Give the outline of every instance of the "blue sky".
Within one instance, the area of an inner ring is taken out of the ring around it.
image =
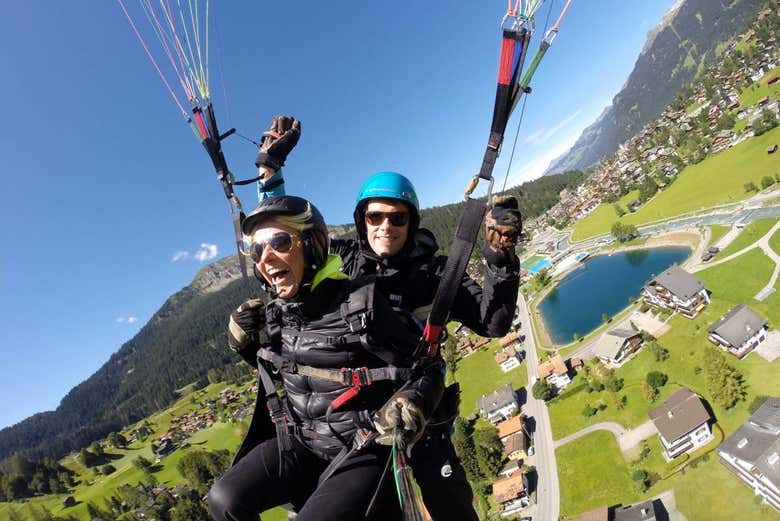
[[[0,413],[0,427],[10,425],[34,413],[54,409],[67,391],[94,372],[149,319],[169,295],[188,284],[204,261],[232,253],[231,229],[226,204],[209,162],[162,85],[115,2],[50,2],[31,0],[6,8],[0,23],[0,95],[4,100],[0,152],[2,158],[0,294],[0,367],[0,392],[6,399]],[[276,113],[291,113],[303,120],[303,136],[286,169],[288,192],[312,198],[332,224],[351,219],[353,199],[362,181],[375,170],[397,170],[413,178],[423,207],[459,200],[467,179],[478,169],[488,133],[494,97],[503,0],[472,2],[330,2],[211,2],[219,29],[226,100],[213,54],[211,82],[219,123],[255,137]],[[548,162],[572,144],[582,129],[594,120],[627,78],[647,35],[673,0],[648,2],[617,0],[575,0],[558,38],[534,77],[509,185],[538,176]],[[231,168],[240,178],[253,175],[254,146],[232,138],[225,148]],[[510,143],[494,174],[503,182]],[[247,207],[256,202],[252,188],[240,192]],[[547,2],[538,13],[539,34],[544,23]],[[513,119],[507,133],[511,140],[517,122]],[[556,0],[553,10],[556,15],[564,0]]]

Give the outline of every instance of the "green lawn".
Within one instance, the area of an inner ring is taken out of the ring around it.
[[[718,240],[726,234],[731,227],[724,225],[711,225],[709,227],[711,234],[711,239],[708,245],[709,246],[716,244]]]
[[[769,242],[770,246],[775,252],[776,253],[780,254],[780,230],[777,230],[771,237]]]
[[[571,237],[572,241],[577,241],[597,235],[609,232],[613,223],[619,219],[613,204],[605,203],[600,205],[590,214],[576,222],[573,229]],[[634,190],[622,197],[616,202],[628,213],[627,205],[631,201],[638,198],[639,194],[639,190]]]
[[[768,80],[774,76],[780,74],[780,67],[776,67],[763,76],[758,82],[748,87],[740,94],[739,99],[741,105],[747,107],[753,106],[761,99],[767,96],[777,98],[780,94],[780,82],[777,82],[772,85],[768,85]]]
[[[629,467],[623,458],[613,435],[600,430],[562,447],[556,451],[561,501],[561,516],[572,516],[603,505],[611,506],[620,503],[628,504],[639,499],[639,493],[634,490]]]
[[[530,268],[532,266],[537,262],[541,260],[546,257],[544,257],[539,255],[532,255],[531,257],[525,260],[521,263],[521,266],[526,269]]]
[[[717,254],[716,259],[726,257],[741,250],[746,247],[754,243],[768,232],[778,219],[763,219],[748,224],[726,248]]]
[[[506,373],[502,371],[494,359],[494,354],[499,350],[497,341],[493,340],[485,347],[463,359],[458,362],[455,378],[460,385],[461,392],[460,401],[460,415],[466,417],[477,411],[476,405],[479,398],[510,382],[515,390],[527,386],[527,371],[525,363]]]
[[[737,146],[710,157],[698,164],[684,168],[677,177],[676,181],[633,214],[629,213],[619,220],[624,223],[637,225],[667,218],[717,205],[740,201],[748,197],[744,190],[744,184],[750,180],[760,186],[760,179],[765,175],[771,175],[780,170],[780,156],[766,154],[765,149],[780,139],[780,126],[760,136],[749,140]],[[602,204],[590,215],[574,224],[573,240],[580,240],[610,232],[611,226],[617,219],[610,204]]]

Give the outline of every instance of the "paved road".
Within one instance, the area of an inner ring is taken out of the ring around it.
[[[527,399],[524,409],[526,415],[534,418],[535,422],[534,439],[535,453],[534,457],[538,477],[537,492],[537,500],[535,521],[558,521],[560,512],[560,495],[555,452],[550,421],[546,403],[542,400],[534,399],[531,393],[531,388],[536,378],[538,359],[532,323],[524,297],[521,294],[517,302],[525,336],[526,359],[528,375],[528,386]]]
[[[621,451],[625,452],[636,446],[643,440],[648,438],[657,433],[657,431],[652,421],[648,421],[634,429],[627,429],[619,423],[613,422],[601,422],[593,424],[559,440],[554,443],[556,449],[560,447],[594,432],[602,430],[610,432],[615,436]]]

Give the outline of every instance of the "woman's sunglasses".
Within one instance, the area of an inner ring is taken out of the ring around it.
[[[263,251],[266,245],[276,252],[284,254],[290,252],[294,244],[295,236],[287,232],[280,231],[261,241],[251,243],[248,250],[249,252],[249,256],[255,263],[259,262],[262,257]]]
[[[368,224],[372,226],[380,226],[387,218],[390,222],[392,226],[399,227],[405,226],[409,221],[409,212],[384,212],[372,211],[370,212],[366,212],[365,219]]]

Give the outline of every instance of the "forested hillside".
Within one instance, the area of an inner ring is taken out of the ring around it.
[[[763,4],[765,0],[680,0],[649,34],[645,46],[625,84],[597,120],[584,130],[572,148],[551,163],[546,172],[550,174],[576,168],[585,170],[617,150],[619,145],[639,131],[647,122],[657,117],[686,83],[691,81],[715,59],[718,45],[740,32]]]
[[[192,382],[204,379],[209,369],[221,367],[238,359],[228,351],[225,333],[226,320],[232,310],[253,292],[239,277],[235,255],[201,270],[190,285],[170,297],[135,337],[126,343],[94,374],[69,392],[55,411],[40,413],[0,432],[0,459],[18,451],[36,457],[59,457],[138,420],[170,404],[176,396],[176,390]],[[555,204],[563,188],[578,185],[585,176],[580,172],[569,173],[541,178],[507,190],[519,199],[524,218],[535,217]],[[443,252],[449,249],[464,202],[422,210],[422,224],[436,234]],[[332,227],[333,232],[349,233],[353,227]],[[250,287],[259,288],[254,279]]]

